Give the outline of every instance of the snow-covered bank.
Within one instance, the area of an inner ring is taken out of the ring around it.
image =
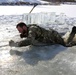
[[[44,5],[39,5],[36,7],[35,8],[32,12],[32,13],[45,12],[55,12],[59,15],[61,13],[63,13],[69,17],[76,17],[75,10],[76,12],[76,5],[64,5],[62,4],[57,6],[51,5],[53,6],[47,5],[48,6]],[[13,15],[17,14],[18,15],[26,13],[29,13],[33,7],[34,6],[0,6],[0,15],[12,15],[13,13]],[[7,12],[6,13],[6,11],[7,11]]]

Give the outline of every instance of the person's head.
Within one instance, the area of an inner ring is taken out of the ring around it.
[[[19,33],[23,34],[27,33],[27,25],[23,22],[19,22],[21,23],[18,23],[16,27],[19,32]]]

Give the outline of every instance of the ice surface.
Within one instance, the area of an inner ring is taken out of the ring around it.
[[[0,16],[0,75],[76,75],[76,46],[67,48],[59,45],[46,46],[38,47],[30,46],[19,48],[21,47],[9,47],[8,44],[9,40],[13,39],[14,40],[20,40],[18,31],[17,31],[15,27],[18,22],[23,21],[26,23],[27,20],[27,24],[29,23],[33,24],[31,23],[38,23],[40,26],[45,28],[45,26],[48,30],[48,28],[52,28],[58,31],[59,32],[65,33],[66,32],[71,30],[71,29],[76,23],[75,24],[76,19],[75,18],[71,18],[73,19],[63,16],[65,18],[59,17],[63,15],[62,14],[58,16],[53,13],[45,13],[41,14],[37,13],[39,14],[39,18],[35,18],[38,15],[36,14],[32,14],[31,17],[32,17],[30,21],[29,17],[30,19],[30,15],[28,16],[28,20],[26,16],[27,15],[18,15]],[[50,15],[52,14],[54,15],[50,17],[49,15]],[[59,18],[61,18],[62,21],[61,22]],[[58,17],[58,21],[57,19]],[[41,15],[43,16],[40,16]],[[34,18],[34,21],[33,19]],[[51,21],[48,21],[49,20]]]

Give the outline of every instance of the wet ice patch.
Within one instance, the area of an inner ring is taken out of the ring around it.
[[[10,54],[13,55],[19,56],[24,60],[25,60],[26,63],[32,65],[34,65],[38,64],[39,61],[47,61],[53,59],[56,55],[57,54],[66,49],[65,47],[57,45],[53,45],[51,46],[38,47],[34,46],[31,47],[29,46],[25,48],[24,46],[24,48],[20,48],[19,50],[19,48],[15,48],[11,50],[10,49]]]

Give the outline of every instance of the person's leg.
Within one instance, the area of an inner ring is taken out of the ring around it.
[[[73,39],[76,33],[76,29],[75,25],[72,29],[72,32],[71,32],[67,41],[67,43],[70,43]]]
[[[72,32],[70,34],[68,39],[67,40],[66,46],[72,46],[76,45],[75,41],[73,41],[74,36],[75,38],[76,31],[76,27],[75,25],[72,29]]]
[[[64,40],[60,34],[61,33],[59,33],[56,31],[52,29],[50,29],[50,37],[54,42],[54,44],[59,44],[65,46],[66,46]],[[52,39],[51,37],[52,35]]]
[[[54,44],[58,44],[62,45],[66,47],[70,47],[76,45],[76,41],[74,40],[73,39],[76,33],[76,28],[75,25],[72,29],[72,33],[71,31],[70,35],[67,36],[69,36],[67,40],[65,42],[65,39],[61,37],[63,36],[59,35],[61,34],[56,31],[52,29],[50,29],[50,35],[52,35],[52,38],[50,37],[52,40],[53,42],[54,40]],[[66,38],[67,38],[67,37],[66,36]]]

